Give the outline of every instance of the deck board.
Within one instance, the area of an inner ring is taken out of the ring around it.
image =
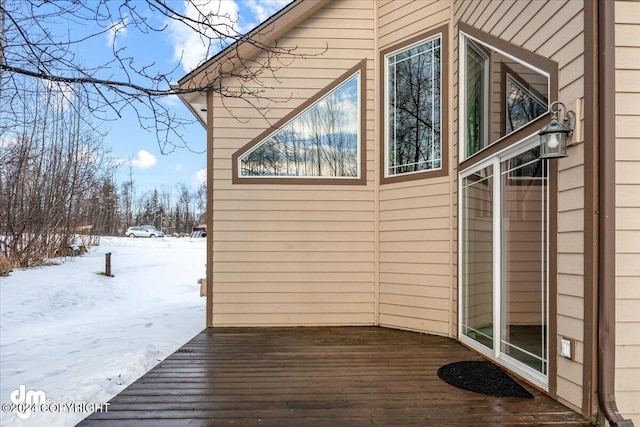
[[[112,399],[108,412],[93,414],[78,425],[83,427],[156,426],[279,426],[329,427],[344,426],[536,426],[585,426],[590,425],[577,414],[525,384],[535,399],[498,398],[458,389],[440,380],[436,371],[444,364],[464,360],[482,359],[452,339],[384,328],[368,327],[324,327],[320,328],[208,328],[168,358]]]

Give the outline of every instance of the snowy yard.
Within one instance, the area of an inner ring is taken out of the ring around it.
[[[26,390],[43,390],[47,399],[56,402],[82,401],[97,405],[107,401],[198,333],[205,327],[205,299],[200,297],[197,279],[205,275],[205,239],[146,239],[102,238],[100,246],[94,247],[84,256],[71,259],[61,265],[14,271],[9,277],[0,277],[0,403],[9,405],[12,392],[24,384]],[[24,421],[14,413],[1,411],[0,426],[73,426],[90,413],[33,413]],[[103,276],[106,252],[111,252],[113,278]]]

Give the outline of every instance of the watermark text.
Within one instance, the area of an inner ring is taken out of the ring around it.
[[[10,393],[10,397],[11,403],[2,403],[1,408],[2,412],[12,412],[16,413],[17,417],[24,420],[28,419],[33,413],[52,413],[56,412],[71,413],[81,413],[108,412],[109,403],[91,403],[81,400],[66,399],[56,400],[47,399],[45,391],[27,389],[25,385],[20,385],[18,389],[14,390]]]

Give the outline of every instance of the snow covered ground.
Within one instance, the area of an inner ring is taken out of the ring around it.
[[[17,392],[22,384],[26,391],[44,390],[47,399],[56,402],[85,401],[88,405],[84,408],[104,403],[205,328],[204,298],[200,297],[197,279],[205,275],[205,239],[167,238],[161,239],[102,238],[100,246],[93,247],[88,254],[71,259],[61,265],[14,271],[9,277],[0,277],[0,402],[5,410],[13,395],[19,401],[22,396]],[[90,413],[33,413],[24,421],[12,412],[0,411],[0,426],[73,426]],[[111,252],[113,278],[103,276],[106,252]]]

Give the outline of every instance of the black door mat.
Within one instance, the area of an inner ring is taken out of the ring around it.
[[[437,372],[439,377],[444,381],[454,386],[467,390],[475,392],[494,396],[503,397],[533,398],[535,397],[499,368],[490,362],[486,361],[461,361],[442,366]]]

